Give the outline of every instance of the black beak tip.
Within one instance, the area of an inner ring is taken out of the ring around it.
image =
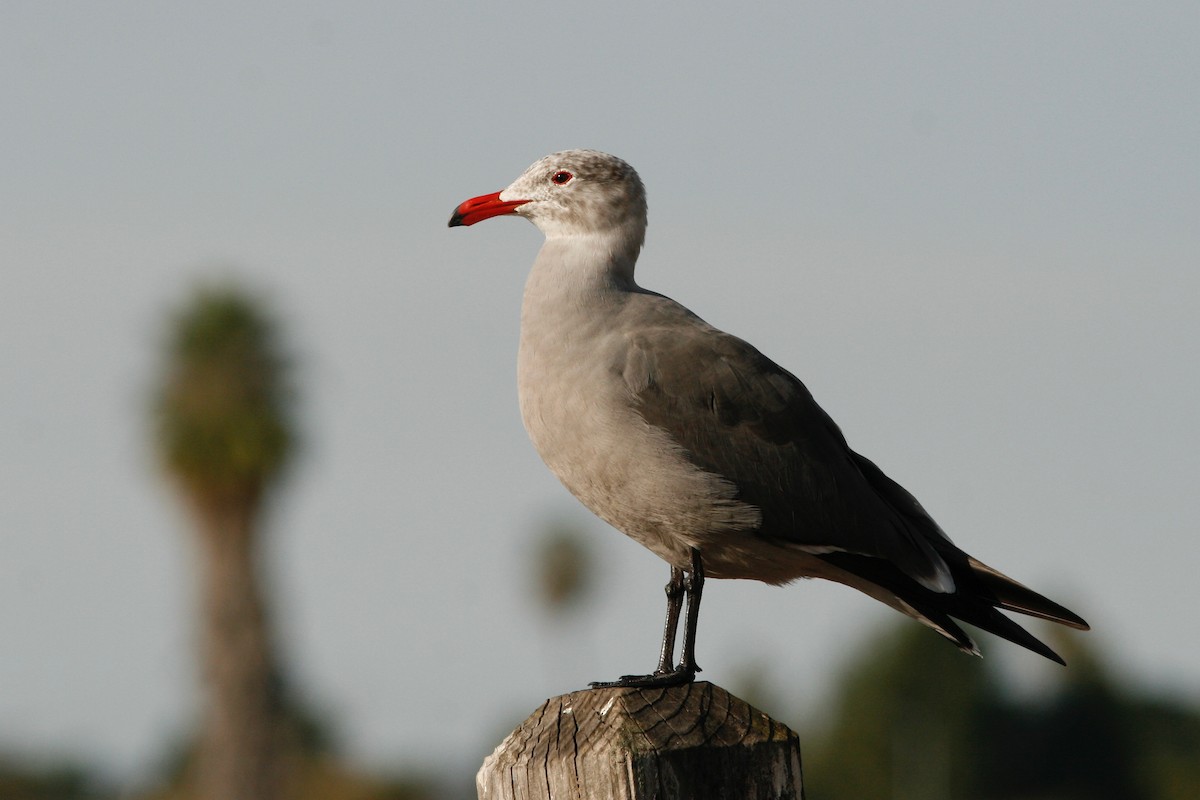
[[[452,215],[448,223],[448,227],[456,227],[463,226],[463,216],[456,210]]]

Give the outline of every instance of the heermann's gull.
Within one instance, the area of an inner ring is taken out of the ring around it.
[[[666,685],[694,680],[696,624],[704,577],[757,579],[774,585],[813,576],[847,584],[930,626],[968,653],[979,655],[978,647],[951,617],[977,626],[1062,664],[1057,654],[997,609],[1009,610],[1087,630],[1081,617],[980,562],[954,545],[912,495],[848,446],[841,432],[800,381],[745,342],[713,327],[676,302],[636,285],[633,269],[644,239],[647,208],[643,185],[633,168],[618,158],[593,150],[568,150],[538,160],[504,191],[467,200],[454,211],[449,226],[469,225],[497,215],[514,214],[530,219],[547,238],[528,276],[522,306],[518,377],[521,416],[538,453],[563,484],[593,512],[664,559],[671,566],[666,624],[657,672],[624,678],[609,685]],[[672,668],[675,635],[685,592],[688,600],[680,662]]]

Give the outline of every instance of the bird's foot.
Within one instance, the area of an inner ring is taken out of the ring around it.
[[[662,688],[688,684],[693,682],[700,669],[696,666],[686,667],[682,665],[668,671],[660,671],[647,675],[626,675],[614,681],[604,682],[591,682],[590,687],[595,688]]]

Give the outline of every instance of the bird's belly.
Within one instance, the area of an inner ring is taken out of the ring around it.
[[[737,500],[733,484],[692,464],[683,450],[662,429],[649,425],[636,411],[629,398],[616,392],[598,395],[579,390],[586,385],[622,388],[621,384],[560,380],[558,393],[521,393],[522,418],[538,453],[563,484],[592,512],[678,568],[689,568],[691,548],[699,548],[710,576],[754,578],[774,583],[788,581],[804,574],[788,556],[788,549],[758,536],[762,516],[758,508]]]

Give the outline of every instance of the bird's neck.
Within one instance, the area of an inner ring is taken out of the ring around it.
[[[603,232],[551,236],[547,238],[535,261],[526,284],[525,303],[544,302],[559,305],[589,305],[615,293],[635,292],[634,269],[643,238],[640,231],[631,232],[617,229]]]

